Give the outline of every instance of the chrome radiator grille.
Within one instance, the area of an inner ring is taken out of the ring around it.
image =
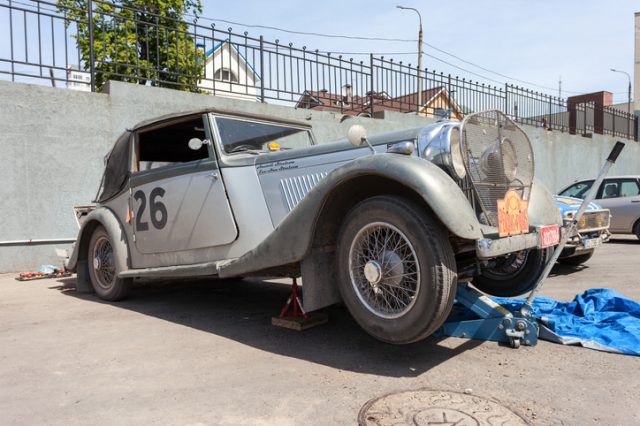
[[[499,111],[486,111],[467,116],[461,125],[461,146],[467,174],[473,186],[477,201],[482,211],[485,223],[497,227],[497,200],[503,199],[508,190],[515,190],[525,201],[529,197],[534,171],[533,153],[528,137],[515,123]]]

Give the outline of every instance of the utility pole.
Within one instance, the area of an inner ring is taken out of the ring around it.
[[[562,83],[561,76],[559,76],[558,89],[558,98],[562,99]]]
[[[415,11],[418,15],[419,19],[419,26],[418,49],[418,55],[417,78],[417,113],[419,113],[421,109],[422,105],[422,55],[423,33],[421,14],[417,9],[398,5],[397,8],[405,10],[411,10]]]

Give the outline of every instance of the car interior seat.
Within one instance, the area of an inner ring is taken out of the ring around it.
[[[618,189],[616,184],[609,184],[605,186],[604,194],[603,198],[614,198],[618,196]]]

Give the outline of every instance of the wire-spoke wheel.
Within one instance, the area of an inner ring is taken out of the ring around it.
[[[108,234],[102,226],[98,226],[93,233],[89,244],[88,257],[89,274],[93,288],[98,296],[106,300],[115,301],[124,298],[129,291],[131,280],[127,279],[118,278],[117,273],[118,273],[113,246]]]
[[[349,267],[352,284],[360,300],[372,313],[383,318],[396,318],[411,310],[420,287],[420,270],[418,260],[414,249],[407,237],[397,227],[385,222],[374,222],[362,228],[358,233],[351,244],[349,260]]]
[[[365,331],[382,341],[399,344],[409,343],[423,339],[434,332],[444,321],[450,312],[455,294],[456,277],[453,253],[445,230],[431,212],[402,197],[390,196],[378,196],[361,201],[347,215],[338,235],[337,261],[340,289],[343,301],[354,318]]]

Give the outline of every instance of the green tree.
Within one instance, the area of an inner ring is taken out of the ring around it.
[[[95,0],[93,4],[93,18],[95,79],[97,91],[101,91],[105,82],[109,80],[117,80],[146,85],[149,81],[151,85],[198,92],[197,82],[204,73],[204,51],[198,48],[193,37],[189,32],[189,24],[184,21],[184,16],[188,14],[198,16],[202,11],[201,0],[125,0],[108,2]],[[66,14],[66,26],[77,26],[76,42],[86,71],[90,69],[90,46],[88,10],[88,2],[84,0],[56,0],[59,11]]]

